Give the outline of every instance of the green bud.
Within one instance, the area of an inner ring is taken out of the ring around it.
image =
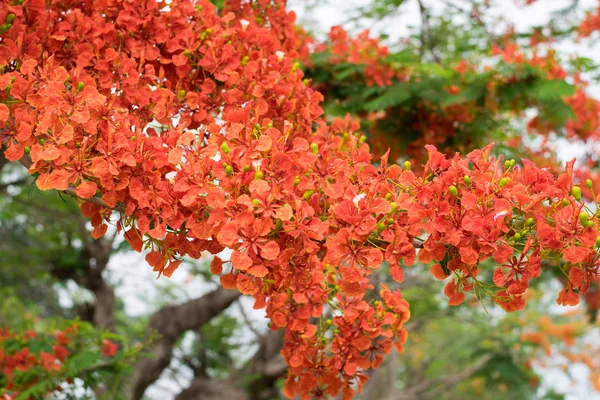
[[[78,91],[82,91],[83,90],[85,85],[84,82],[79,82],[77,88]]]
[[[532,218],[528,218],[526,222],[526,225],[530,227],[531,226],[534,224],[534,219]]]
[[[271,129],[272,127],[273,129],[273,124],[272,123],[268,123],[267,126],[267,128]]]
[[[260,205],[260,201],[257,199],[252,199],[252,203],[254,206],[258,206]]]
[[[229,165],[228,164],[225,168],[225,171],[228,177],[229,176],[233,173],[233,168]]]
[[[590,189],[592,189],[593,185],[593,182],[589,179],[587,179],[586,182],[586,186]]]
[[[504,164],[504,169],[509,169],[510,167],[510,160],[506,160]]]
[[[248,57],[247,55],[242,58],[241,63],[242,66],[246,66],[249,61],[249,55]]]
[[[298,62],[294,62],[292,69],[292,71],[295,71],[293,72],[297,71],[300,67],[300,63]]]
[[[185,98],[186,94],[186,91],[183,89],[182,89],[178,91],[178,95],[177,95],[180,100]]]
[[[263,127],[258,123],[257,123],[254,125],[255,129],[259,130]]]
[[[11,23],[13,22],[15,18],[15,14],[13,13],[11,13],[7,15],[6,20],[7,23]]]
[[[183,53],[185,55],[183,56],[189,57],[191,55],[191,51],[189,49],[185,49]]]
[[[331,326],[333,322],[332,321],[331,319],[327,319],[326,321],[326,325],[329,326]]]
[[[283,226],[282,220],[278,218],[277,217],[275,225],[276,229],[277,230],[281,230]]]
[[[261,171],[256,171],[254,179],[257,180],[263,179],[264,177],[264,173]]]
[[[465,184],[469,185],[470,183],[471,185],[471,180],[469,176],[464,176],[463,180]]]
[[[294,182],[294,186],[296,186],[300,184],[300,180],[299,178],[295,178]]]
[[[447,189],[452,196],[457,197],[458,195],[458,190],[456,186],[452,185]]]
[[[502,188],[507,185],[507,179],[505,178],[501,178],[499,182],[499,187]]]
[[[24,149],[25,153],[28,154],[31,152],[31,148],[28,146],[27,145]]]
[[[579,219],[581,223],[584,227],[587,226],[588,219],[589,217],[587,213],[582,211],[579,215]]]
[[[571,191],[571,193],[575,198],[578,202],[580,200],[582,196],[581,194],[581,190],[579,186],[574,186]]]
[[[246,164],[246,165],[243,166],[243,168],[244,172],[248,172],[250,170],[250,166]]]
[[[411,162],[407,160],[408,161],[403,162],[404,170],[409,171],[410,171],[412,166],[411,167]]]
[[[81,148],[81,143],[80,142],[76,142],[75,144],[76,148],[79,148],[77,149]]]
[[[379,306],[380,302],[381,301],[375,300],[377,301],[373,301],[375,302],[373,303],[375,307]]]
[[[221,145],[221,150],[222,150],[224,154],[228,154],[229,152],[229,147],[227,143],[225,142],[224,141]]]
[[[389,213],[394,213],[397,209],[398,206],[396,202],[392,202],[390,203],[391,209]]]
[[[309,79],[303,79],[303,81],[302,81],[305,86],[308,86],[310,82]]]
[[[596,247],[600,248],[600,237],[599,235],[596,239]]]
[[[388,218],[387,220],[387,224],[390,225],[394,223],[394,219],[392,218]]]
[[[129,139],[132,140],[136,140],[136,137],[137,136],[133,135],[132,136],[131,135]]]
[[[522,237],[526,237],[528,233],[526,230],[522,230],[520,233],[520,234]]]
[[[386,228],[386,224],[382,222],[381,221],[378,225],[378,233],[380,233]]]
[[[363,143],[366,142],[367,137],[365,135],[361,135],[359,138],[359,143]]]
[[[563,207],[567,207],[570,203],[566,198],[563,198],[561,202],[561,203]]]
[[[517,232],[517,233],[514,234],[513,238],[516,242],[517,241],[521,240],[521,234]]]
[[[318,154],[318,145],[315,143],[311,143],[310,146],[311,151],[315,154]]]
[[[387,193],[385,196],[385,200],[389,201],[391,199],[392,195],[391,193]]]
[[[513,159],[511,159],[510,162],[510,167],[513,167],[516,163],[517,162]]]
[[[593,228],[594,226],[594,222],[592,221],[588,221],[587,226],[589,228]]]
[[[39,143],[43,145],[44,143],[45,145],[46,139],[43,139],[43,138],[39,140]]]
[[[310,198],[314,193],[315,192],[314,189],[307,189],[303,194],[303,199],[306,200],[310,199]]]

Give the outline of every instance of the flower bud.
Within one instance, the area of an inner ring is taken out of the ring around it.
[[[228,177],[229,176],[233,173],[233,168],[229,165],[228,164],[225,168],[225,171]]]
[[[578,202],[580,200],[582,196],[581,194],[581,190],[579,186],[574,186],[571,191],[571,193],[575,198]]]
[[[506,186],[507,182],[508,182],[506,178],[501,178],[499,182],[499,187],[502,188],[505,186]]]
[[[250,170],[250,166],[246,164],[246,165],[243,166],[243,168],[244,172],[248,172]]]
[[[593,182],[589,179],[587,179],[586,182],[586,186],[590,189],[592,189],[593,185]]]
[[[587,226],[588,220],[589,217],[587,213],[582,211],[579,215],[579,219],[582,225],[585,227]]]
[[[470,183],[471,185],[471,180],[469,176],[464,176],[463,180],[465,184],[469,185]]]
[[[528,218],[526,222],[526,225],[530,227],[531,226],[533,225],[535,221],[534,220],[533,218]]]
[[[222,150],[224,154],[228,154],[229,152],[229,147],[227,143],[225,142],[224,141],[221,145],[221,150]]]
[[[447,189],[452,196],[457,197],[458,195],[458,190],[456,186],[452,185]]]
[[[256,171],[254,180],[260,180],[264,178],[264,173],[261,171]]]
[[[318,154],[318,145],[315,143],[311,143],[310,146],[310,148],[313,153],[314,154]]]
[[[314,193],[315,192],[314,189],[307,189],[303,194],[303,199],[306,200],[310,199],[310,198]]]
[[[408,161],[403,162],[404,170],[409,171],[410,171],[412,166],[411,167],[411,162],[407,160]]]

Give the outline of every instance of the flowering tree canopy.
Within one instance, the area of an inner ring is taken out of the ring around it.
[[[409,305],[398,289],[370,278],[383,264],[395,282],[403,282],[405,268],[416,262],[430,264],[433,277],[447,281],[444,291],[450,305],[460,305],[467,296],[488,297],[508,312],[525,308],[528,285],[542,274],[561,271],[565,287],[556,295],[560,305],[574,305],[597,285],[600,272],[600,222],[595,208],[597,183],[574,173],[574,161],[558,170],[526,160],[503,159],[476,134],[461,146],[469,154],[449,153],[450,140],[474,127],[486,112],[520,113],[533,102],[540,111],[528,128],[546,137],[564,125],[567,137],[598,138],[598,105],[587,93],[582,79],[570,85],[552,53],[527,55],[512,43],[500,43],[491,50],[498,61],[483,72],[463,61],[456,64],[452,81],[435,100],[413,100],[424,70],[408,70],[389,59],[387,48],[365,34],[353,39],[340,28],[333,28],[328,41],[319,45],[295,24],[295,14],[286,10],[284,0],[228,1],[220,11],[210,1],[102,0],[0,0],[0,31],[0,138],[5,159],[25,165],[40,190],[60,190],[79,198],[82,213],[91,220],[95,240],[104,236],[112,223],[135,251],[147,251],[146,260],[159,275],[172,276],[186,257],[199,258],[205,251],[215,255],[210,268],[224,287],[254,297],[254,308],[265,308],[273,330],[285,329],[282,354],[289,367],[283,393],[291,398],[353,397],[368,379],[367,370],[378,367],[394,345],[400,352],[408,335]],[[371,90],[361,98],[349,93],[342,95],[342,118],[330,119],[321,106],[352,77]],[[392,121],[427,124],[426,134],[398,148],[385,137]],[[374,148],[390,151],[372,152],[359,120],[370,120]],[[527,94],[511,94],[510,89],[525,81],[534,88]],[[580,30],[587,35],[599,25],[592,14]],[[102,354],[114,355],[116,349],[105,343]],[[412,101],[410,116],[401,103]],[[560,111],[569,115],[558,122]]]

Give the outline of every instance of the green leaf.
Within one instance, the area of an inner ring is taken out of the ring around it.
[[[381,95],[365,104],[364,109],[371,112],[384,109],[392,106],[396,106],[401,104],[407,100],[411,98],[412,94],[410,89],[410,85],[406,83],[396,83]]]
[[[566,96],[572,96],[575,92],[575,87],[563,80],[545,80],[536,82],[530,89],[530,93],[534,99],[539,100],[559,100]]]

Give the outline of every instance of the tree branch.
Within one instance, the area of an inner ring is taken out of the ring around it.
[[[147,387],[160,377],[161,373],[169,364],[171,360],[175,343],[186,331],[199,328],[221,313],[242,295],[236,291],[227,290],[219,286],[219,288],[203,296],[179,305],[167,306],[154,313],[150,320],[149,330],[159,334],[162,337],[147,349],[151,353],[151,357],[143,358],[136,364],[133,379],[131,385],[129,398],[136,400],[141,399]]]

